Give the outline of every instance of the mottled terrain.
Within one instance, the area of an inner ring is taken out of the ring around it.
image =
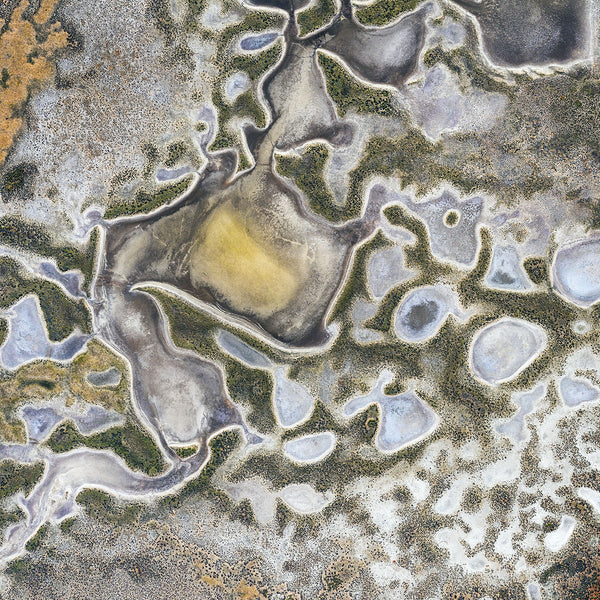
[[[0,566],[0,596],[12,599],[55,598],[424,599],[590,599],[599,597],[600,531],[600,275],[600,177],[598,48],[600,7],[596,0],[406,0],[338,1],[103,0],[9,1],[0,6]]]

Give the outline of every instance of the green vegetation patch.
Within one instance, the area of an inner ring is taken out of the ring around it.
[[[0,307],[6,308],[12,305],[27,294],[34,294],[38,296],[40,304],[47,326],[49,339],[53,341],[59,341],[71,334],[76,326],[83,332],[91,332],[91,317],[83,300],[75,301],[70,299],[64,294],[59,286],[49,281],[25,276],[16,261],[7,257],[0,257]]]
[[[279,174],[292,180],[297,187],[305,194],[311,209],[316,213],[333,222],[340,222],[348,218],[343,208],[336,205],[333,195],[325,182],[324,173],[326,163],[329,157],[329,150],[326,144],[313,144],[306,148],[301,156],[287,155],[276,155],[276,169]]]
[[[487,306],[486,315],[474,320],[479,327],[499,317],[511,317],[525,320],[540,325],[548,334],[548,344],[544,352],[519,376],[505,386],[511,389],[524,389],[534,384],[550,367],[551,362],[558,357],[571,352],[579,345],[578,336],[572,331],[571,323],[582,316],[582,311],[568,304],[551,290],[548,282],[543,290],[526,294],[500,290],[490,289],[485,285],[484,278],[489,268],[492,250],[491,236],[485,228],[480,231],[481,239],[481,248],[476,266],[473,270],[457,287],[462,305],[467,308],[474,305]],[[544,278],[537,280],[542,284]]]
[[[174,142],[168,145],[167,150],[167,156],[165,160],[165,166],[169,168],[173,167],[180,162],[190,154],[190,149],[187,143],[180,140],[181,141]]]
[[[389,248],[392,244],[381,231],[378,231],[373,238],[364,243],[356,249],[352,266],[345,285],[339,294],[330,316],[330,320],[332,321],[344,314],[348,316],[354,301],[357,297],[369,298],[369,294],[366,275],[367,269],[367,263],[371,254],[378,250]]]
[[[215,488],[211,481],[217,469],[223,465],[234,450],[242,444],[242,435],[236,430],[230,430],[220,433],[209,441],[210,458],[198,476],[187,483],[177,494],[159,499],[160,506],[172,510],[181,506],[186,500],[196,497],[202,497],[209,498],[217,503],[223,510],[232,508],[229,498],[225,493]]]
[[[445,216],[444,221],[445,225],[449,227],[453,227],[457,224],[459,220],[459,217],[458,213],[454,210],[450,210]]]
[[[143,177],[148,177],[152,172],[155,167],[158,163],[160,159],[160,152],[156,145],[150,143],[142,144],[141,152],[145,158],[146,162],[143,173]]]
[[[230,58],[225,64],[224,71],[228,72],[239,71],[245,71],[252,82],[256,81],[269,69],[280,60],[283,50],[281,42],[277,42],[268,48],[256,54],[237,54]]]
[[[600,93],[600,79],[591,77],[588,70],[582,69],[569,76],[559,77],[552,81],[544,82],[534,81],[529,85],[534,96],[543,95],[544,101],[549,102],[550,113],[558,126],[558,130],[550,141],[555,146],[563,146],[566,153],[575,145],[586,145],[591,151],[592,155],[597,161],[600,150],[600,141],[597,134],[597,124],[600,119],[600,107],[597,100]]]
[[[229,475],[230,481],[239,482],[255,477],[267,477],[275,489],[294,483],[308,483],[318,491],[341,490],[352,480],[363,476],[374,477],[380,475],[402,460],[413,462],[423,453],[428,442],[417,444],[392,455],[377,454],[375,459],[364,458],[360,453],[344,451],[344,446],[355,449],[361,446],[372,446],[380,416],[377,406],[371,406],[343,424],[334,428],[340,433],[339,438],[344,441],[339,443],[329,456],[317,464],[297,464],[290,461],[282,461],[280,452],[267,451],[250,455],[246,460]],[[332,423],[330,411],[322,405],[319,409],[319,419]]]
[[[31,182],[37,173],[37,167],[32,163],[21,163],[5,173],[0,182],[0,191],[5,198],[5,200],[11,197],[27,193],[31,186]]]
[[[178,182],[161,187],[155,192],[151,193],[144,190],[139,190],[136,194],[134,200],[112,203],[107,209],[104,216],[105,219],[113,219],[122,216],[133,215],[143,213],[148,213],[157,208],[168,203],[182,195],[190,186],[193,176],[186,176]]]
[[[6,510],[0,508],[0,536],[7,527],[17,522],[25,519],[26,517],[25,513],[19,508],[12,510]]]
[[[548,267],[545,258],[537,257],[529,257],[523,262],[523,266],[528,276],[533,283],[540,284],[548,281]]]
[[[164,471],[166,465],[158,447],[150,435],[145,432],[133,419],[129,417],[124,426],[111,428],[106,431],[89,436],[83,436],[71,422],[63,423],[56,428],[46,443],[53,452],[60,453],[84,446],[95,449],[110,449],[123,459],[132,470],[141,471],[151,476],[157,475]]]
[[[159,302],[167,315],[172,333],[179,339],[181,347],[195,350],[201,355],[216,359],[221,352],[217,346],[213,335],[217,329],[227,330],[234,335],[275,362],[285,362],[288,355],[254,337],[249,333],[235,328],[173,295],[158,289],[147,287],[145,291],[155,297]]]
[[[243,523],[247,526],[253,526],[257,524],[257,522],[254,515],[254,511],[250,502],[246,497],[240,502],[233,507],[231,511],[230,516],[231,520],[236,521]]]
[[[10,78],[9,72],[6,68],[2,68],[1,72],[0,81],[0,87],[4,89],[8,88],[8,81]]]
[[[366,25],[380,26],[388,24],[395,20],[404,13],[414,10],[421,0],[377,0],[366,7],[362,7],[355,9],[354,13],[356,18],[361,24]]]
[[[139,504],[118,502],[106,492],[96,489],[84,489],[76,496],[76,502],[85,508],[87,515],[94,519],[117,526],[130,526],[137,523],[143,507]],[[71,527],[67,527],[67,532],[70,528]]]
[[[36,574],[36,566],[31,557],[27,556],[26,557],[13,560],[7,565],[6,572],[16,583],[25,582],[31,577]]]
[[[0,318],[0,346],[5,342],[8,332],[8,324],[6,320],[2,318]]]
[[[227,387],[232,398],[236,403],[251,404],[252,410],[247,417],[247,422],[253,427],[264,433],[269,433],[275,430],[276,424],[272,413],[271,400],[274,382],[272,376],[264,370],[248,368],[241,363],[234,360],[227,360],[225,366],[227,375],[226,379]]]
[[[11,246],[55,259],[59,269],[65,271],[73,269],[78,269],[83,273],[85,285],[91,283],[98,233],[94,230],[91,235],[89,243],[84,251],[71,246],[62,246],[55,244],[47,228],[41,225],[28,222],[18,217],[12,216],[0,217],[0,244]]]
[[[425,164],[437,151],[436,145],[425,138],[421,132],[415,129],[410,129],[404,137],[396,140],[378,137],[371,138],[366,147],[361,160],[355,169],[350,172],[350,181],[347,199],[346,213],[355,217],[360,215],[362,208],[365,183],[372,175],[379,174],[389,176],[395,173],[399,175],[402,188],[414,182],[416,171],[421,172],[426,169]]]
[[[361,83],[335,59],[323,53],[318,53],[319,64],[325,76],[328,94],[335,103],[340,117],[344,117],[351,108],[358,113],[370,113],[385,117],[400,117],[401,113],[394,98],[394,94],[390,90],[371,87]]]
[[[212,96],[213,102],[218,109],[218,126],[217,133],[210,147],[211,152],[228,148],[238,148],[241,160],[246,155],[240,145],[241,143],[237,133],[232,133],[228,128],[229,121],[235,117],[251,119],[259,127],[264,127],[266,124],[266,115],[250,90],[238,96],[232,105],[225,102],[222,93],[215,87]]]
[[[517,194],[527,198],[534,194],[552,187],[552,181],[535,173],[524,174],[518,182],[510,185],[493,175],[473,175],[479,170],[473,168],[480,166],[480,158],[476,153],[467,154],[463,152],[448,154],[447,147],[455,147],[450,143],[432,142],[416,128],[409,128],[404,135],[394,139],[383,137],[372,137],[368,142],[360,162],[350,173],[350,181],[346,204],[346,214],[356,217],[361,212],[366,184],[370,178],[377,174],[399,177],[401,188],[411,185],[415,186],[417,195],[422,196],[446,182],[451,184],[465,194],[470,195],[475,193],[488,192],[500,197],[509,199]],[[462,145],[469,140],[463,136],[457,136],[452,139]]]
[[[64,519],[60,522],[59,527],[60,531],[64,534],[68,534],[71,531],[77,520],[76,517],[71,517]]]
[[[426,227],[422,221],[416,217],[410,215],[407,210],[397,204],[386,208],[383,213],[392,225],[403,227],[415,235],[416,239],[415,244],[408,244],[403,247],[406,266],[417,271],[418,275],[390,290],[382,300],[375,315],[365,323],[366,326],[378,331],[386,332],[390,330],[393,312],[403,296],[412,288],[433,284],[449,276],[452,268],[439,262],[433,256]]]
[[[47,523],[40,527],[34,536],[26,542],[25,548],[28,552],[32,552],[38,549],[43,543],[47,537],[49,530],[49,524]]]
[[[257,99],[256,90],[257,82],[267,70],[279,61],[283,51],[283,44],[279,42],[257,54],[238,54],[231,57],[224,55],[218,82],[213,86],[212,99],[213,103],[217,109],[217,119],[218,123],[217,134],[210,147],[211,152],[228,148],[237,148],[240,158],[239,169],[247,168],[250,164],[237,133],[232,133],[228,128],[229,122],[234,118],[250,120],[259,128],[264,128],[267,123],[267,115]],[[231,103],[227,102],[221,89],[224,80],[231,74],[239,71],[245,71],[252,83],[252,88],[241,94]]]
[[[304,36],[317,30],[328,24],[336,16],[336,6],[334,0],[317,0],[317,3],[313,6],[301,11],[297,16],[297,22],[300,35]]]
[[[451,50],[445,50],[437,46],[426,51],[423,57],[424,64],[430,68],[437,64],[443,64],[463,82],[488,92],[496,92],[512,98],[515,94],[515,85],[511,86],[503,79],[497,76],[490,70],[485,68],[481,59],[477,58],[469,49],[464,46]]]
[[[167,47],[173,44],[177,35],[177,27],[170,11],[168,0],[149,0],[147,4],[146,12],[153,22],[157,30],[163,34]]]
[[[6,460],[0,461],[0,499],[10,496],[20,491],[26,496],[29,494],[35,485],[40,479],[44,471],[44,467],[43,463],[36,463],[29,465],[21,464],[14,461]]]
[[[174,448],[177,455],[182,459],[188,458],[192,456],[198,452],[198,446],[189,446],[187,447],[178,447]]]
[[[228,124],[233,117],[246,118],[254,122],[259,129],[266,125],[267,117],[257,98],[257,82],[280,58],[284,49],[281,40],[263,51],[250,53],[240,53],[233,45],[236,40],[245,33],[256,33],[270,29],[282,31],[285,24],[285,17],[272,11],[256,10],[247,11],[241,22],[226,27],[220,31],[205,29],[198,25],[197,15],[205,6],[205,0],[188,0],[191,8],[188,15],[192,20],[191,29],[201,29],[200,33],[206,39],[216,44],[214,63],[219,71],[211,83],[213,104],[217,110],[218,127],[216,136],[209,149],[215,151],[232,148],[237,151],[239,158],[238,171],[247,169],[251,164],[238,132],[229,131]],[[225,100],[222,90],[226,78],[237,71],[245,71],[252,82],[252,88],[230,103]],[[224,2],[225,9],[240,12],[240,5],[229,0]]]
[[[258,33],[269,29],[282,30],[285,22],[283,15],[268,11],[251,10],[244,18],[241,22],[227,27],[219,34],[217,41],[217,52],[215,64],[223,64],[227,61],[229,45],[233,40],[244,33]]]

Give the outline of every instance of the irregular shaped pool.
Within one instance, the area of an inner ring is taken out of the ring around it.
[[[398,337],[407,342],[420,342],[432,337],[436,334],[444,323],[455,303],[451,292],[448,288],[440,286],[427,286],[412,290],[404,298],[400,304],[395,319],[395,330]]]
[[[435,412],[416,393],[411,391],[392,396],[385,396],[383,389],[393,378],[393,374],[385,368],[381,374],[375,389],[366,396],[354,398],[345,405],[343,412],[345,416],[350,417],[358,413],[371,404],[375,403],[379,405],[381,412],[381,418],[375,442],[377,449],[384,453],[394,453],[412,444],[416,443],[432,433],[439,423],[439,419]]]
[[[314,401],[310,393],[305,387],[294,381],[290,380],[287,376],[285,368],[280,367],[275,370],[275,382],[273,398],[274,411],[281,426],[285,428],[296,426],[309,417],[312,412],[314,405]]]
[[[600,396],[600,391],[594,386],[586,380],[576,378],[564,377],[561,381],[559,387],[560,396],[566,406],[571,407],[575,407],[581,404],[594,401]]]
[[[600,238],[594,238],[575,242],[558,250],[552,266],[552,274],[553,286],[560,295],[573,304],[584,308],[588,308],[600,300],[600,271],[597,266],[600,262]]]
[[[313,463],[321,461],[329,455],[335,447],[336,441],[336,435],[332,432],[327,431],[316,434],[303,436],[289,441],[285,444],[285,454],[295,462]]]
[[[475,375],[487,384],[493,385],[513,379],[535,360],[546,346],[547,336],[543,329],[537,325],[524,320],[512,318],[502,318],[484,327],[475,334],[470,349],[470,363]]]

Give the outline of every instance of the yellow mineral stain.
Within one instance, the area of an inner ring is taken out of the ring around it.
[[[61,29],[61,23],[48,24],[58,0],[43,0],[33,19],[39,30],[49,32],[43,43],[36,41],[36,26],[22,16],[28,5],[28,0],[21,0],[12,13],[8,27],[0,37],[0,67],[1,71],[0,96],[0,165],[4,162],[9,150],[22,126],[23,122],[15,113],[25,102],[31,89],[35,86],[40,86],[49,81],[54,75],[54,65],[51,59],[57,51],[68,46],[68,33]],[[0,20],[0,30],[5,24],[5,20]]]
[[[285,262],[280,252],[267,240],[261,238],[247,228],[239,215],[227,208],[217,208],[211,215],[203,227],[191,255],[191,269],[192,281],[198,285],[207,284],[228,301],[232,309],[243,311],[250,311],[260,317],[266,317],[287,306],[297,293],[299,281],[292,267]]]

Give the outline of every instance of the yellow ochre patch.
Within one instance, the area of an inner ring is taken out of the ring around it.
[[[35,25],[23,17],[28,5],[28,0],[21,0],[14,10],[7,28],[0,36],[0,166],[4,161],[8,152],[23,124],[22,118],[16,115],[16,111],[21,108],[27,99],[29,93],[34,86],[40,86],[53,78],[55,70],[52,60],[56,52],[68,46],[68,33],[62,29],[59,22],[49,24],[58,0],[42,0],[39,8],[33,19]],[[36,27],[41,31],[45,29],[44,42],[39,42]],[[0,28],[6,23],[0,19]]]
[[[191,265],[190,269],[192,281],[195,285],[207,285],[227,300],[232,309],[252,312],[258,316],[265,317],[285,307],[295,295],[299,286],[299,282],[291,267],[285,264],[284,259],[272,244],[250,232],[239,216],[229,209],[219,208],[214,211],[203,227],[191,255]]]

